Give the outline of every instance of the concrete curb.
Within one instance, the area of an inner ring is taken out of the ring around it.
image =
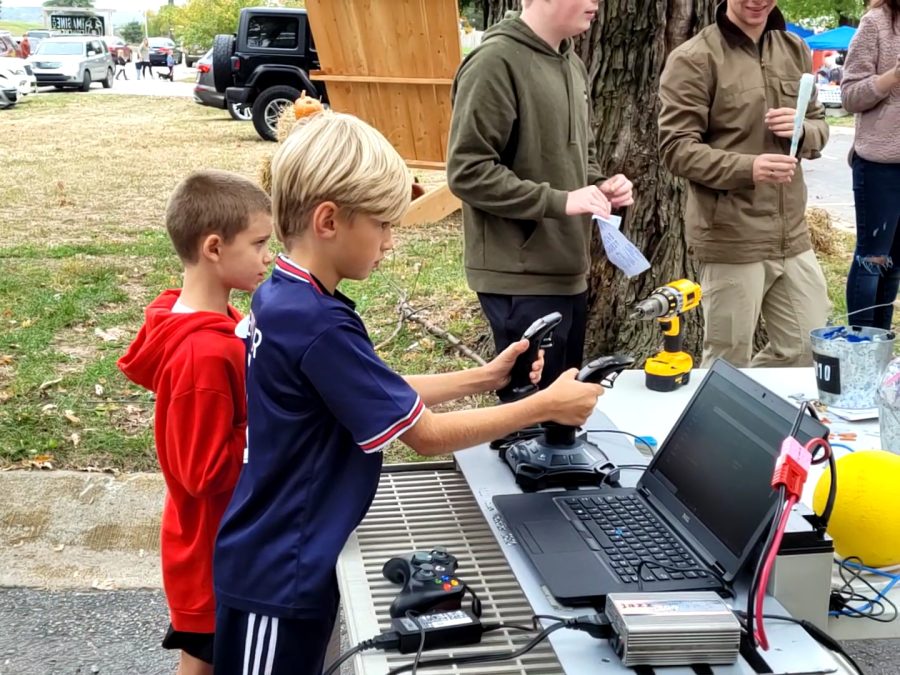
[[[160,523],[165,487],[161,474],[142,473],[114,476],[105,474],[62,471],[11,471],[0,473],[0,586],[18,586],[61,589],[103,589],[160,588],[159,539]]]

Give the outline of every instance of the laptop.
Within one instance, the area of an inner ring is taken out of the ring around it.
[[[611,592],[715,590],[732,581],[748,558],[774,516],[777,494],[769,485],[781,442],[789,434],[798,409],[723,360],[716,361],[634,488],[608,488],[494,496],[493,501],[551,594],[566,605],[602,604]],[[814,437],[827,437],[828,428],[807,414],[797,435],[803,443]],[[662,399],[653,396],[654,406]]]

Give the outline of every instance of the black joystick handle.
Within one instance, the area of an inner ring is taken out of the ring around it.
[[[539,351],[545,341],[550,335],[552,331],[562,320],[562,315],[558,312],[553,312],[533,322],[523,334],[522,339],[526,339],[530,342],[528,349],[518,356],[510,372],[510,382],[503,388],[497,391],[498,397],[505,402],[511,402],[525,397],[537,391],[538,387],[530,381],[530,376],[533,363],[537,360]]]
[[[582,382],[601,384],[606,388],[612,388],[613,383],[621,372],[634,364],[634,358],[627,355],[609,355],[593,359],[581,369],[575,379]],[[545,423],[545,441],[548,445],[560,447],[573,446],[575,442],[576,427],[560,425],[553,423]]]
[[[615,380],[621,372],[634,364],[634,358],[627,355],[614,354],[593,359],[581,369],[576,377],[577,381],[600,384],[606,388],[612,388]]]

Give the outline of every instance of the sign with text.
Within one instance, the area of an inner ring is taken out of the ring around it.
[[[49,15],[50,29],[66,33],[93,35],[101,36],[106,34],[104,18],[99,16],[57,13],[52,13]]]
[[[835,395],[841,395],[840,362],[838,358],[831,356],[813,352],[813,356],[817,385],[819,391]]]

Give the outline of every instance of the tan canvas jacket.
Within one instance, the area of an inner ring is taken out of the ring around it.
[[[684,228],[690,253],[700,262],[747,263],[793,256],[812,248],[805,217],[807,193],[800,165],[790,184],[753,183],[752,168],[755,156],[765,153],[788,153],[791,140],[777,137],[766,126],[764,118],[768,108],[796,107],[801,75],[811,71],[811,52],[799,37],[785,31],[784,18],[775,7],[759,44],[755,43],[725,16],[725,2],[717,10],[716,22],[673,51],[668,60],[661,78],[660,150],[662,160],[671,172],[690,181]],[[823,108],[814,94],[807,109],[799,156],[810,160],[818,157],[829,136]]]

